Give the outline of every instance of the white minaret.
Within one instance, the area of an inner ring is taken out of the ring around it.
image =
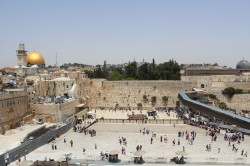
[[[25,49],[25,45],[22,43],[20,43],[19,46],[19,50],[16,51],[17,53],[18,62],[18,66],[22,67],[20,66],[26,66],[26,62],[27,52]]]

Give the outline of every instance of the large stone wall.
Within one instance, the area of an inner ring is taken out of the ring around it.
[[[91,89],[89,94],[90,96],[89,102],[89,106],[94,107],[115,107],[116,103],[121,107],[137,107],[137,103],[142,103],[144,108],[152,107],[151,97],[156,96],[157,100],[155,107],[162,107],[166,106],[162,101],[162,96],[168,96],[169,100],[168,101],[167,106],[172,107],[176,107],[176,101],[178,100],[177,96],[179,91],[188,91],[192,90],[192,88],[196,86],[196,83],[177,81],[107,81],[99,79],[98,80],[92,79],[90,85],[91,83]],[[143,95],[146,95],[149,101],[144,103],[143,99]]]

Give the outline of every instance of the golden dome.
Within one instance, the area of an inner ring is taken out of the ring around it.
[[[26,64],[41,64],[45,65],[45,61],[42,55],[37,52],[33,52],[27,56],[26,59]]]

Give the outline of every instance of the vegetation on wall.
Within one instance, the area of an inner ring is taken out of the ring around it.
[[[163,96],[162,99],[163,103],[166,105],[168,101],[168,97],[167,96]]]
[[[219,108],[223,109],[227,108],[227,107],[226,103],[222,102],[219,103]]]
[[[147,103],[148,101],[148,99],[146,95],[143,95],[143,99],[144,103]]]
[[[229,88],[225,88],[222,92],[222,94],[226,95],[231,98],[232,97],[234,96],[232,95],[238,94],[242,94],[243,93],[243,89],[236,89],[232,87],[227,87]]]
[[[142,109],[142,103],[138,103],[137,105],[138,109]]]
[[[151,99],[152,106],[153,105],[155,105],[157,101],[157,100],[156,96],[152,96]]]
[[[210,97],[208,98],[215,99],[217,98],[217,96],[213,94],[209,94],[208,96]]]

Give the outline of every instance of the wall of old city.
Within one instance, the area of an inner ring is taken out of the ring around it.
[[[35,114],[35,118],[38,119],[43,119],[43,121],[48,122],[59,122],[64,120],[68,117],[71,116],[76,113],[76,106],[79,105],[79,99],[75,99],[71,101],[70,101],[60,104],[56,104],[52,103],[48,104],[32,104],[30,105],[31,109]]]
[[[179,91],[188,91],[193,90],[191,89],[197,85],[193,82],[171,81],[107,81],[99,79],[91,79],[91,87],[89,103],[90,107],[115,107],[116,103],[121,107],[137,107],[137,103],[142,103],[143,107],[147,108],[152,107],[151,97],[156,96],[156,101],[155,107],[165,107],[163,106],[175,107],[178,100],[177,96]],[[166,105],[162,100],[163,95],[168,97],[168,102]],[[143,101],[143,96],[146,95],[148,99],[148,103]]]
[[[75,82],[75,80],[74,79],[64,78],[57,78],[53,80],[40,81],[38,86],[37,87],[36,92],[40,97],[51,96],[63,96],[64,94],[69,92],[73,86]]]

